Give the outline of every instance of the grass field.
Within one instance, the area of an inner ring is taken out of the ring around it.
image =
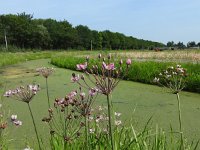
[[[136,60],[141,60],[145,61],[146,60],[163,61],[167,62],[165,61],[173,62],[173,61],[178,63],[183,62],[187,62],[198,63],[200,60],[200,51],[198,50],[191,50],[188,49],[184,50],[175,50],[161,51],[157,52],[153,51],[149,52],[150,51],[145,51],[125,52],[118,53],[115,55],[119,56],[130,57]]]
[[[139,129],[143,126],[150,117],[153,117],[152,122],[152,128],[157,124],[161,127],[166,129],[169,131],[170,124],[173,126],[174,130],[178,130],[177,105],[176,96],[168,92],[168,90],[160,87],[127,81],[122,81],[113,93],[112,98],[115,110],[122,113],[123,120],[129,123],[131,117],[132,119],[131,123]],[[45,89],[45,80],[40,76],[35,73],[35,68],[43,66],[53,66],[49,63],[51,59],[43,59],[39,60],[35,60],[1,68],[0,70],[1,74],[1,79],[3,82],[3,87],[1,87],[1,94],[4,88],[8,89],[15,86],[35,82],[41,84],[41,90],[31,103],[33,110],[33,112],[36,116],[36,120],[40,133],[43,137],[45,143],[49,139],[44,137],[46,136],[48,131],[47,127],[41,120],[47,113],[48,108]],[[10,128],[9,133],[9,137],[14,140],[10,142],[13,149],[20,149],[25,147],[26,141],[31,143],[36,142],[31,120],[28,113],[28,110],[24,103],[4,98],[3,101],[7,106],[7,108],[11,111],[10,114],[17,114],[19,118],[23,121],[23,126],[17,128]],[[200,138],[200,120],[198,119],[200,112],[200,94],[198,94],[187,92],[182,92],[181,95],[182,107],[183,125],[185,134],[188,138],[188,140],[196,140]],[[73,71],[65,69],[57,68],[55,72],[49,79],[50,98],[52,102],[57,97],[63,97],[72,90],[78,87],[71,83],[70,82],[71,75]],[[104,97],[100,96],[97,100],[97,105],[106,104]],[[87,51],[83,54],[88,55]]]
[[[105,54],[111,53],[114,57],[120,57],[126,58],[128,57],[136,61],[152,61],[171,62],[175,62],[179,63],[182,62],[186,62],[199,63],[200,61],[200,50],[196,50],[186,49],[184,50],[170,50],[160,51],[156,52],[152,50],[153,51],[145,50],[120,50],[116,51],[116,50],[109,51],[105,50],[97,51],[82,51],[78,52],[76,51],[62,52],[57,54],[56,56],[76,56],[80,57],[81,56],[85,56],[89,55],[91,57],[96,57],[96,56],[98,53]]]

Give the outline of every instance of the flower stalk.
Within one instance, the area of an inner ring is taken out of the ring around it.
[[[4,96],[7,97],[11,97],[19,101],[27,103],[29,110],[32,120],[33,124],[37,139],[39,148],[39,150],[41,150],[41,147],[39,137],[36,126],[32,111],[30,105],[31,100],[33,100],[33,97],[36,95],[40,88],[39,89],[39,85],[33,84],[35,85],[30,84],[29,85],[25,86],[27,87],[21,86],[13,90],[9,90],[5,92]],[[17,115],[12,115],[11,118],[16,125],[20,125],[22,124],[21,121],[16,121],[17,117]]]
[[[50,103],[49,93],[48,84],[48,78],[46,78],[46,90],[48,103],[49,110],[51,108]]]
[[[109,129],[109,133],[111,145],[112,150],[114,150],[113,138],[112,133],[112,124],[111,111],[111,103],[109,94],[108,93],[107,98],[108,111],[108,115]]]
[[[87,150],[89,149],[88,140],[88,120],[86,115],[85,117],[85,139],[86,137],[85,141],[86,149]]]
[[[180,134],[181,146],[181,150],[183,146],[183,135],[182,124],[182,120],[181,109],[181,105],[180,100],[179,93],[176,93],[178,104],[178,108],[179,122],[179,130]]]
[[[47,94],[48,104],[49,110],[51,108],[50,105],[49,95],[48,82],[48,77],[54,72],[54,68],[44,67],[40,67],[42,68],[37,68],[36,71],[46,79],[46,90]]]
[[[32,120],[34,127],[34,128],[36,135],[38,143],[39,149],[40,150],[41,150],[41,147],[39,137],[36,126],[35,122],[31,108],[29,103],[27,103],[28,105],[29,110]]]
[[[183,134],[182,124],[181,107],[181,103],[179,95],[179,91],[180,92],[184,89],[187,75],[186,69],[182,68],[181,65],[176,65],[175,67],[173,66],[169,67],[165,70],[159,74],[160,78],[155,77],[154,80],[154,82],[167,87],[171,90],[173,94],[176,94],[178,105],[178,114],[179,124],[180,140],[181,142],[180,149],[184,149]]]
[[[126,68],[124,71],[122,65],[123,64],[123,60],[119,60],[119,67],[116,67],[114,62],[111,62],[115,60],[111,58],[111,54],[108,55],[107,60],[107,62],[105,58],[101,59],[101,54],[98,55],[99,62],[95,65],[89,65],[89,60],[90,59],[86,58],[86,62],[82,64],[77,64],[77,70],[79,70],[83,71],[90,82],[95,85],[96,90],[94,92],[94,88],[91,88],[89,85],[91,84],[87,84],[85,79],[83,75],[82,75],[81,79],[83,82],[82,84],[79,80],[79,75],[72,74],[72,79],[71,77],[72,82],[76,82],[77,83],[82,87],[90,90],[90,95],[96,92],[96,91],[101,94],[105,95],[107,98],[108,118],[109,139],[110,141],[112,150],[114,150],[114,145],[112,133],[112,118],[111,111],[112,113],[111,101],[110,96],[115,88],[118,84],[121,79],[127,74],[129,67],[132,64],[131,59],[127,59],[126,62]],[[91,75],[92,77],[89,76]]]

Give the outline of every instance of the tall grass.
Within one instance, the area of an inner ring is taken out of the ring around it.
[[[25,61],[39,59],[46,58],[50,58],[55,52],[46,51],[44,52],[20,52],[16,53],[4,52],[6,53],[2,52],[0,54],[0,67],[7,65],[15,64],[20,62]]]
[[[153,84],[152,79],[163,70],[168,67],[172,65],[176,65],[176,63],[174,62],[165,62],[145,61],[141,62],[135,61],[134,61],[130,68],[128,73],[124,78],[125,80],[129,80],[139,82],[151,84]],[[198,63],[195,64],[191,63],[178,63],[180,64],[185,68],[187,69],[188,75],[185,90],[189,91],[196,92],[200,93],[200,64]],[[66,69],[76,70],[76,64],[83,63],[85,58],[81,57],[63,56],[55,56],[57,57],[52,57],[51,62],[52,64],[62,68],[68,68]],[[95,59],[90,59],[91,62],[94,63],[96,62]],[[118,59],[114,60],[117,61],[118,61]]]

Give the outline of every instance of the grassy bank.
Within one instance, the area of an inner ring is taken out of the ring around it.
[[[0,55],[0,67],[7,65],[16,64],[16,63],[26,61],[40,59],[45,58],[49,58],[54,54],[57,52],[46,51],[42,52],[38,51],[39,52],[19,52],[15,53],[5,52],[1,52]]]
[[[177,63],[173,62],[169,62],[151,61],[134,61],[130,68],[130,69],[129,73],[125,76],[125,80],[135,81],[144,83],[153,84],[153,80],[155,76],[156,76],[163,70],[168,67],[172,65],[176,65]],[[188,63],[181,62],[183,63],[178,63],[180,64],[183,66],[182,67],[186,68],[189,76],[187,77],[187,81],[186,85],[185,90],[200,93],[200,64],[198,63],[194,63],[186,62]],[[79,64],[84,62],[86,58],[79,56],[81,57],[75,57],[71,55],[72,56],[60,56],[52,57],[51,62],[52,64],[62,68],[68,68],[66,69],[76,70],[76,64]],[[96,64],[97,63],[96,59],[91,58],[90,60],[92,64]],[[113,61],[119,62],[118,56],[115,56]]]

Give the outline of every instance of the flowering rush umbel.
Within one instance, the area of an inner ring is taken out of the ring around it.
[[[44,67],[40,67],[42,68],[37,68],[36,71],[44,77],[47,78],[54,72],[54,68]]]
[[[39,85],[35,84],[30,84],[26,86],[21,86],[13,90],[9,90],[5,92],[4,96],[6,97],[10,97],[15,99],[19,101],[21,101],[27,103],[32,120],[38,143],[39,149],[41,150],[41,146],[38,133],[37,130],[35,122],[32,111],[30,106],[30,102],[37,93],[38,92],[40,88],[39,89]],[[13,123],[18,126],[23,124],[22,123],[22,122],[18,120],[17,119],[16,121],[17,117],[18,116],[15,115],[11,116],[11,122],[13,119]]]
[[[103,58],[101,54],[98,55],[98,59],[99,61],[95,64],[90,64],[89,61],[89,57],[86,58],[86,62],[81,64],[76,64],[77,70],[83,71],[86,75],[88,79],[87,81],[84,76],[85,75],[81,75],[81,78],[79,78],[79,75],[72,74],[72,79],[71,77],[72,82],[75,82],[79,84],[79,86],[89,89],[90,92],[89,92],[91,96],[97,92],[106,95],[107,99],[108,111],[109,134],[111,146],[111,149],[114,150],[114,144],[112,134],[112,126],[111,109],[111,105],[110,96],[112,93],[114,89],[118,84],[121,79],[127,74],[129,67],[132,64],[131,59],[127,59],[126,61],[126,65],[123,66],[123,60],[120,60],[117,66],[115,62],[110,53],[107,57],[107,59]],[[92,84],[87,83],[89,80],[95,87],[95,89],[90,86]],[[122,124],[119,120],[118,122],[114,122],[118,125]]]
[[[49,90],[48,85],[48,77],[54,72],[54,68],[44,67],[40,68],[37,68],[36,71],[46,79],[46,91],[47,95],[48,107],[50,108],[51,107],[50,102]]]
[[[9,90],[5,92],[4,96],[7,97],[11,97],[17,100],[24,102],[29,103],[37,93],[39,90],[39,85],[34,85],[30,84],[26,86],[24,87],[25,86],[21,86],[13,90]]]
[[[184,144],[182,123],[181,107],[181,103],[179,95],[179,93],[185,86],[186,79],[187,75],[186,69],[182,68],[181,65],[175,65],[177,66],[173,66],[169,67],[165,70],[159,74],[159,77],[155,77],[154,80],[154,82],[158,83],[171,89],[171,90],[175,95],[176,93],[178,104],[178,112],[179,124],[180,140],[181,142],[180,149],[184,149]]]
[[[108,95],[112,93],[112,92],[119,82],[126,74],[130,65],[132,64],[131,59],[127,59],[126,62],[126,67],[123,67],[123,60],[120,60],[117,67],[115,62],[112,59],[111,54],[108,55],[107,60],[104,57],[103,59],[101,54],[99,54],[98,57],[98,63],[90,65],[88,57],[86,58],[86,62],[82,64],[77,64],[77,70],[83,71],[87,76],[89,80],[93,83],[98,90],[98,92],[103,93],[101,94]],[[76,75],[73,73],[71,78],[72,82],[77,82],[81,87],[85,87],[89,89],[91,89],[90,84],[86,83],[86,81],[84,75],[81,75],[81,77],[78,76],[80,75]],[[80,78],[83,81],[83,83],[80,82]]]
[[[186,83],[185,79],[187,76],[187,74],[186,69],[182,68],[181,65],[177,65],[175,66],[171,66],[167,68],[168,69],[162,71],[159,75],[159,77],[155,77],[153,81],[156,83],[160,84],[169,88],[170,88],[173,93],[179,93],[185,86],[185,81]]]
[[[90,115],[91,110],[91,106],[97,95],[97,92],[95,88],[92,88],[92,89],[88,91],[88,94],[82,91],[80,87],[80,91],[78,92],[77,90],[73,91],[72,91],[65,96],[65,98],[56,98],[54,103],[54,107],[56,108],[59,107],[61,108],[61,112],[64,112],[65,108],[69,106],[71,106],[72,107],[74,111],[78,112],[79,114],[83,116],[87,116]]]
[[[52,110],[54,109],[49,109],[49,116],[43,118],[42,121],[46,122],[50,126],[51,132],[49,133],[63,137],[64,148],[62,149],[66,149],[66,143],[71,142],[72,142],[82,135],[83,129],[84,127],[85,131],[85,135],[87,134],[88,123],[87,119],[91,114],[91,106],[93,103],[97,95],[95,88],[92,89],[87,91],[82,91],[82,88],[79,88],[79,90],[74,90],[68,93],[65,97],[61,98],[56,98],[54,102],[54,108],[56,111]],[[54,117],[55,113],[60,116],[59,119],[58,119]],[[60,125],[60,128],[57,127],[57,125]],[[85,139],[89,139],[86,136],[85,137]]]

